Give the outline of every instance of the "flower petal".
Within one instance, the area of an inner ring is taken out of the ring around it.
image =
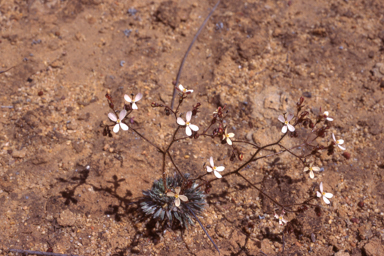
[[[167,195],[168,196],[170,197],[174,197],[176,195],[172,192],[168,192]]]
[[[320,167],[312,167],[312,170],[315,171],[320,171]]]
[[[331,193],[325,193],[325,195],[324,196],[328,198],[332,198],[333,196],[333,194]]]
[[[188,123],[191,119],[192,115],[192,111],[188,111],[186,114],[186,120]]]
[[[119,124],[116,124],[113,129],[114,134],[115,133],[118,133],[120,126]]]
[[[205,166],[207,167],[207,172],[210,172],[208,173],[212,172],[213,169],[209,166]]]
[[[341,140],[337,140],[337,144],[344,144],[344,140],[340,139]]]
[[[179,194],[181,190],[181,188],[180,187],[176,187],[175,190],[176,194]]]
[[[330,201],[324,196],[323,195],[323,199],[326,204],[330,204]]]
[[[182,126],[184,126],[186,124],[184,120],[180,117],[177,118],[177,123]]]
[[[133,109],[137,110],[138,108],[135,102],[132,104],[132,109]]]
[[[304,168],[304,172],[308,171],[309,169],[310,168],[306,167]]]
[[[321,197],[322,195],[318,190],[317,193],[317,197]]]
[[[191,124],[188,126],[194,131],[198,131],[199,129],[199,127],[195,125]]]
[[[187,202],[188,200],[188,198],[184,195],[179,195],[179,197],[182,201]]]
[[[121,122],[120,125],[122,129],[122,130],[127,131],[129,128],[126,124]]]
[[[218,166],[220,167],[216,167],[216,171],[220,172],[224,170],[226,168],[223,166]]]
[[[231,142],[230,138],[226,138],[226,143],[227,141],[228,145],[232,145],[232,140]]]
[[[282,128],[282,133],[284,133],[284,135],[287,131],[287,127],[285,124]]]
[[[279,121],[283,123],[285,123],[285,119],[283,115],[279,115],[278,118]]]
[[[228,137],[231,138],[235,136],[235,134],[233,133],[228,133]]]
[[[342,150],[346,150],[346,148],[340,145],[337,146]]]
[[[142,99],[143,95],[142,93],[138,93],[135,97],[135,102],[140,101],[138,100]]]
[[[220,175],[221,174],[216,171],[214,171],[214,175],[218,178],[219,178],[219,179],[223,177]]]
[[[181,199],[177,198],[175,200],[175,206],[178,207],[180,206],[180,200]]]
[[[332,137],[335,142],[336,142],[336,139],[334,134],[332,132]]]
[[[287,223],[287,219],[286,221],[283,217],[282,222]]]
[[[311,171],[310,170],[309,175],[312,180],[314,178],[314,174],[313,171]]]
[[[108,116],[111,121],[116,122],[117,120],[117,118],[115,114],[113,113],[108,113]]]
[[[214,166],[214,161],[212,155],[210,158],[210,164],[213,169]]]
[[[120,118],[118,119],[123,120],[127,114],[127,112],[124,108],[121,112],[120,110],[119,117]]]
[[[132,102],[131,98],[127,95],[124,95],[124,99],[128,102],[131,103]]]
[[[326,110],[323,114],[326,116],[330,115],[329,114],[328,110],[327,112]]]
[[[294,116],[294,114],[288,114],[287,119],[288,122],[292,120]]]
[[[291,130],[291,132],[295,131],[295,127],[293,125],[289,124],[287,124],[287,126],[290,132]]]
[[[187,136],[191,136],[192,135],[192,131],[189,126],[186,126],[186,132]]]
[[[319,188],[320,186],[320,192],[323,193],[323,183],[321,181]]]
[[[178,87],[179,89],[179,90],[183,92],[184,88],[181,83]]]
[[[187,93],[192,93],[194,91],[192,90],[187,90]]]
[[[327,116],[326,120],[331,121],[333,121],[335,119],[328,117]]]

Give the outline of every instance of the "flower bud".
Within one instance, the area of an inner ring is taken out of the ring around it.
[[[240,153],[238,156],[238,158],[241,162],[244,158],[244,154]]]

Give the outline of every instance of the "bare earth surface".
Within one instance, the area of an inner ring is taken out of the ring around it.
[[[0,71],[0,91],[0,255],[16,255],[7,251],[11,248],[73,254],[82,255],[219,255],[198,225],[186,230],[168,230],[161,232],[136,220],[136,201],[155,179],[161,178],[161,155],[131,131],[107,137],[103,136],[102,122],[110,123],[107,116],[109,111],[104,95],[109,89],[119,109],[124,105],[123,95],[142,92],[144,96],[133,115],[133,126],[158,145],[167,145],[177,125],[173,116],[165,116],[164,110],[151,108],[151,102],[170,104],[174,81],[182,58],[192,39],[215,2],[198,0],[194,1],[50,0],[0,0]],[[227,103],[230,113],[226,123],[237,139],[265,145],[280,138],[282,124],[276,119],[280,113],[293,112],[299,96],[304,96],[307,110],[315,114],[328,109],[334,119],[331,129],[321,143],[330,144],[332,132],[344,142],[351,159],[345,159],[339,149],[335,155],[318,154],[315,164],[325,169],[310,179],[301,162],[287,153],[251,164],[241,173],[279,202],[298,203],[314,195],[322,180],[325,191],[335,194],[328,206],[320,199],[312,201],[313,207],[302,213],[289,213],[285,216],[294,231],[281,238],[283,229],[272,216],[273,204],[240,178],[234,176],[216,181],[207,197],[208,207],[200,219],[224,255],[282,255],[284,241],[284,255],[384,256],[384,156],[384,2],[380,0],[333,0],[247,1],[223,0],[194,45],[185,65],[180,82],[195,91],[180,109],[184,113],[199,101],[202,110],[191,122],[205,128],[216,108]],[[178,166],[195,177],[206,172],[202,167],[212,155],[217,163],[226,167],[225,173],[240,165],[239,161],[230,162],[230,146],[203,136],[197,140],[184,140],[174,143],[172,153]],[[239,144],[247,159],[254,150],[245,144]],[[300,137],[284,139],[285,146],[292,146],[300,141]],[[176,170],[166,161],[167,172],[172,175]],[[178,137],[184,136],[184,129],[180,129]]]

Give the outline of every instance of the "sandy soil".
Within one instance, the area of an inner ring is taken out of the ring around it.
[[[173,86],[180,62],[193,37],[215,2],[198,0],[193,1],[47,0],[10,1],[0,0],[0,71],[0,104],[0,251],[1,255],[15,255],[7,251],[11,248],[83,255],[219,255],[198,225],[186,231],[170,230],[159,232],[136,219],[134,202],[161,176],[161,155],[131,131],[109,137],[103,135],[102,122],[110,123],[107,117],[109,110],[104,95],[109,89],[119,108],[123,106],[123,94],[144,93],[132,125],[158,145],[166,145],[177,125],[173,117],[165,115],[161,109],[151,109],[151,102],[170,104]],[[331,131],[344,141],[351,158],[345,159],[339,150],[335,155],[318,154],[315,163],[325,169],[312,180],[303,171],[303,164],[287,154],[254,163],[241,173],[281,202],[301,202],[314,194],[322,180],[326,191],[335,194],[329,206],[320,200],[312,202],[317,205],[301,213],[287,213],[292,233],[284,235],[285,255],[362,255],[375,256],[384,255],[384,163],[383,159],[384,67],[384,2],[380,0],[333,0],[245,1],[223,0],[194,45],[185,65],[180,82],[195,91],[180,109],[183,113],[198,101],[202,104],[202,110],[193,121],[200,126],[206,125],[215,109],[226,103],[230,111],[227,123],[238,139],[263,144],[272,142],[280,136],[281,123],[277,119],[279,114],[293,111],[300,96],[305,96],[308,111],[315,114],[327,109],[335,119],[328,135],[320,142],[329,144]],[[208,206],[201,220],[219,247],[222,255],[282,255],[282,229],[270,213],[274,206],[240,178],[232,176],[216,182],[207,197]],[[229,171],[240,165],[239,161],[231,162],[228,157],[229,147],[209,138],[176,142],[171,150],[176,162],[182,170],[196,176],[205,172],[203,166],[211,155]],[[251,146],[241,145],[247,159],[253,150]],[[295,144],[300,137],[285,140],[287,146]],[[169,174],[176,170],[167,161],[166,167]]]

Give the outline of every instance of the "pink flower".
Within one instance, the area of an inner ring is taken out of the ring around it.
[[[343,144],[344,144],[344,140],[340,139],[341,140],[336,140],[335,136],[332,132],[332,137],[336,145],[342,150],[346,150],[346,148],[340,145]]]
[[[304,172],[305,172],[309,170],[309,175],[312,180],[314,177],[314,172],[312,171],[316,171],[316,172],[320,171],[320,168],[316,166],[312,167],[312,163],[308,166],[310,167],[306,167],[304,168]]]
[[[175,190],[176,193],[170,192],[167,193],[167,196],[171,197],[175,197],[175,206],[178,207],[179,207],[181,202],[179,201],[181,200],[185,202],[189,201],[188,200],[188,199],[185,195],[181,195],[179,194],[181,189],[180,187],[176,187]]]
[[[116,122],[116,124],[113,129],[113,132],[117,133],[118,132],[120,127],[125,131],[129,129],[129,128],[126,124],[121,122],[125,117],[127,113],[127,112],[124,108],[119,114],[119,120],[114,113],[109,113],[108,116],[109,117],[111,121]]]
[[[124,95],[124,98],[127,102],[132,103],[132,109],[138,109],[137,104],[136,106],[136,102],[140,100],[143,96],[141,93],[138,93],[135,97],[133,101],[128,95]]]
[[[233,133],[228,133],[227,131],[227,127],[225,130],[225,134],[223,134],[223,139],[222,137],[223,141],[225,139],[228,144],[231,145],[232,145],[232,142],[230,138],[232,138],[236,135]]]
[[[285,213],[283,210],[282,213],[279,217],[279,215],[275,213],[274,217],[278,219],[279,219],[279,224],[282,225],[287,223],[287,220],[284,219],[284,215]]]
[[[333,197],[333,194],[331,193],[327,193],[323,192],[323,184],[321,181],[320,186],[320,191],[321,192],[317,191],[317,197],[323,197],[323,199],[326,204],[330,204],[330,203],[329,199]]]
[[[186,122],[180,117],[177,118],[177,123],[182,126],[186,126],[186,132],[187,136],[191,136],[192,134],[192,129],[193,131],[197,131],[199,130],[198,126],[191,124],[190,122],[192,115],[192,111],[188,111],[186,114]]]
[[[180,84],[178,87],[178,88],[181,92],[189,94],[193,92],[193,90],[189,90],[185,88]]]
[[[210,157],[210,165],[212,166],[207,166],[207,172],[209,172],[209,173],[213,171],[214,171],[214,175],[218,178],[222,178],[222,177],[219,172],[223,171],[226,168],[223,166],[216,167],[214,164],[213,157]]]
[[[284,123],[284,126],[282,128],[282,132],[285,133],[287,132],[287,129],[292,132],[295,131],[295,127],[293,126],[289,123],[292,119],[295,116],[292,114],[288,114],[287,119],[286,121],[283,115],[279,115],[278,120],[283,123]]]
[[[327,111],[326,110],[323,114],[323,115],[327,121],[333,121],[334,119],[330,117],[329,116],[329,112]]]

